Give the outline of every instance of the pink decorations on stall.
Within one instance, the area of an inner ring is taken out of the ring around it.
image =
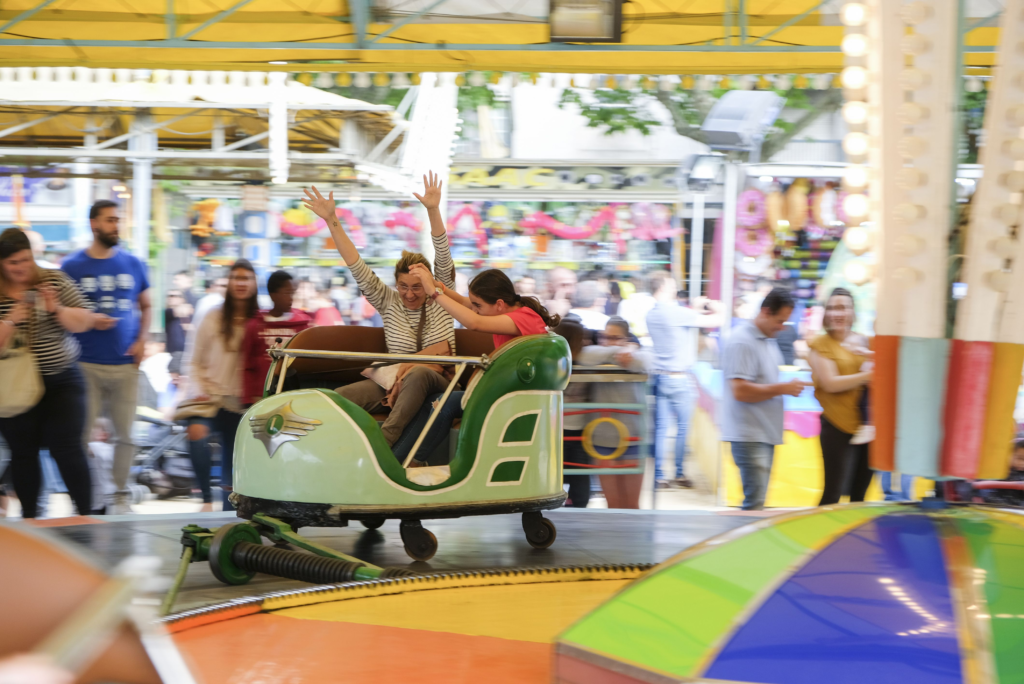
[[[294,208],[284,211],[279,218],[279,225],[282,233],[293,237],[304,238],[312,237],[327,229],[327,223],[304,208]],[[366,238],[359,220],[351,210],[340,207],[335,210],[337,216],[355,245],[360,248],[366,246]]]
[[[644,202],[633,204],[633,227],[632,238],[646,240],[662,240],[677,237],[683,232],[680,225],[673,226],[672,217],[668,206]]]
[[[405,228],[420,232],[422,226],[421,222],[417,220],[415,216],[409,212],[402,210],[396,210],[390,214],[389,218],[384,223],[386,227],[393,230],[397,228]]]
[[[486,232],[482,227],[482,219],[479,213],[473,205],[468,203],[463,205],[455,215],[448,219],[448,230],[453,236],[457,236],[463,232],[468,223],[469,231],[476,240],[477,246],[481,253],[487,253],[488,237]]]
[[[737,224],[742,227],[747,228],[754,228],[759,227],[765,222],[767,217],[766,210],[765,195],[759,190],[751,188],[741,193],[737,202]]]
[[[772,236],[766,228],[762,227],[754,230],[739,228],[737,230],[736,243],[736,249],[745,256],[750,257],[757,257],[767,253],[772,248],[773,244]]]

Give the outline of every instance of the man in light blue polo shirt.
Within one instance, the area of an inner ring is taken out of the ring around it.
[[[690,374],[697,357],[697,328],[718,327],[721,323],[721,314],[700,314],[678,304],[676,281],[668,271],[655,271],[650,278],[651,291],[656,302],[646,317],[646,324],[655,355],[653,368],[654,392],[656,398],[654,451],[656,488],[663,489],[673,486],[688,488],[693,486],[691,480],[685,476],[684,461],[687,444],[687,433],[696,396],[695,386]],[[676,427],[674,462],[670,461],[667,450],[669,426],[674,423]]]
[[[752,320],[740,322],[731,332],[722,355],[722,364],[726,383],[722,395],[722,440],[731,443],[733,459],[740,471],[744,495],[743,510],[763,510],[767,491],[775,446],[783,442],[784,395],[799,396],[807,384],[799,380],[779,383],[779,367],[784,360],[774,338],[782,330],[794,307],[794,301],[787,289],[775,288],[766,296],[756,317]]]

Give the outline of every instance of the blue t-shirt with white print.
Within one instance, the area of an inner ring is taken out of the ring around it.
[[[138,303],[139,295],[149,288],[146,266],[136,257],[118,248],[110,258],[98,259],[90,257],[84,249],[67,258],[61,266],[62,270],[75,280],[95,311],[119,319],[118,324],[107,330],[94,330],[76,334],[81,347],[81,362],[109,365],[120,365],[133,363],[134,359],[126,353],[138,337],[140,318]]]

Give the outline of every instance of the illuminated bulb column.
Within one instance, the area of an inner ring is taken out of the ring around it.
[[[963,381],[949,387],[947,418],[952,424],[943,453],[943,474],[971,478],[1004,478],[1007,473],[1013,429],[1013,411],[1024,358],[1024,251],[1021,246],[1022,198],[1024,191],[1024,65],[1019,54],[1024,45],[1024,0],[1007,0],[1000,21],[1000,46],[988,96],[984,125],[986,143],[979,158],[985,171],[972,201],[964,264],[964,282],[968,283],[967,296],[958,304],[951,362],[951,375],[958,370]]]
[[[956,123],[954,103],[959,101],[958,0],[917,1],[906,4],[889,0],[865,0],[868,42],[868,83],[870,162],[874,175],[870,188],[872,222],[880,230],[879,269],[876,328],[876,378],[872,395],[877,436],[872,448],[873,468],[936,477],[943,435],[943,413],[949,343],[945,336],[947,240],[951,224],[955,162],[954,134]]]

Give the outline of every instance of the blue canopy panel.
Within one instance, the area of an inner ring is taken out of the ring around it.
[[[940,538],[933,522],[925,515],[896,513],[880,517],[852,531],[823,550],[791,577],[738,629],[703,675],[710,679],[778,684],[864,684],[902,684],[927,681],[931,684],[961,684],[962,678],[957,626]]]

